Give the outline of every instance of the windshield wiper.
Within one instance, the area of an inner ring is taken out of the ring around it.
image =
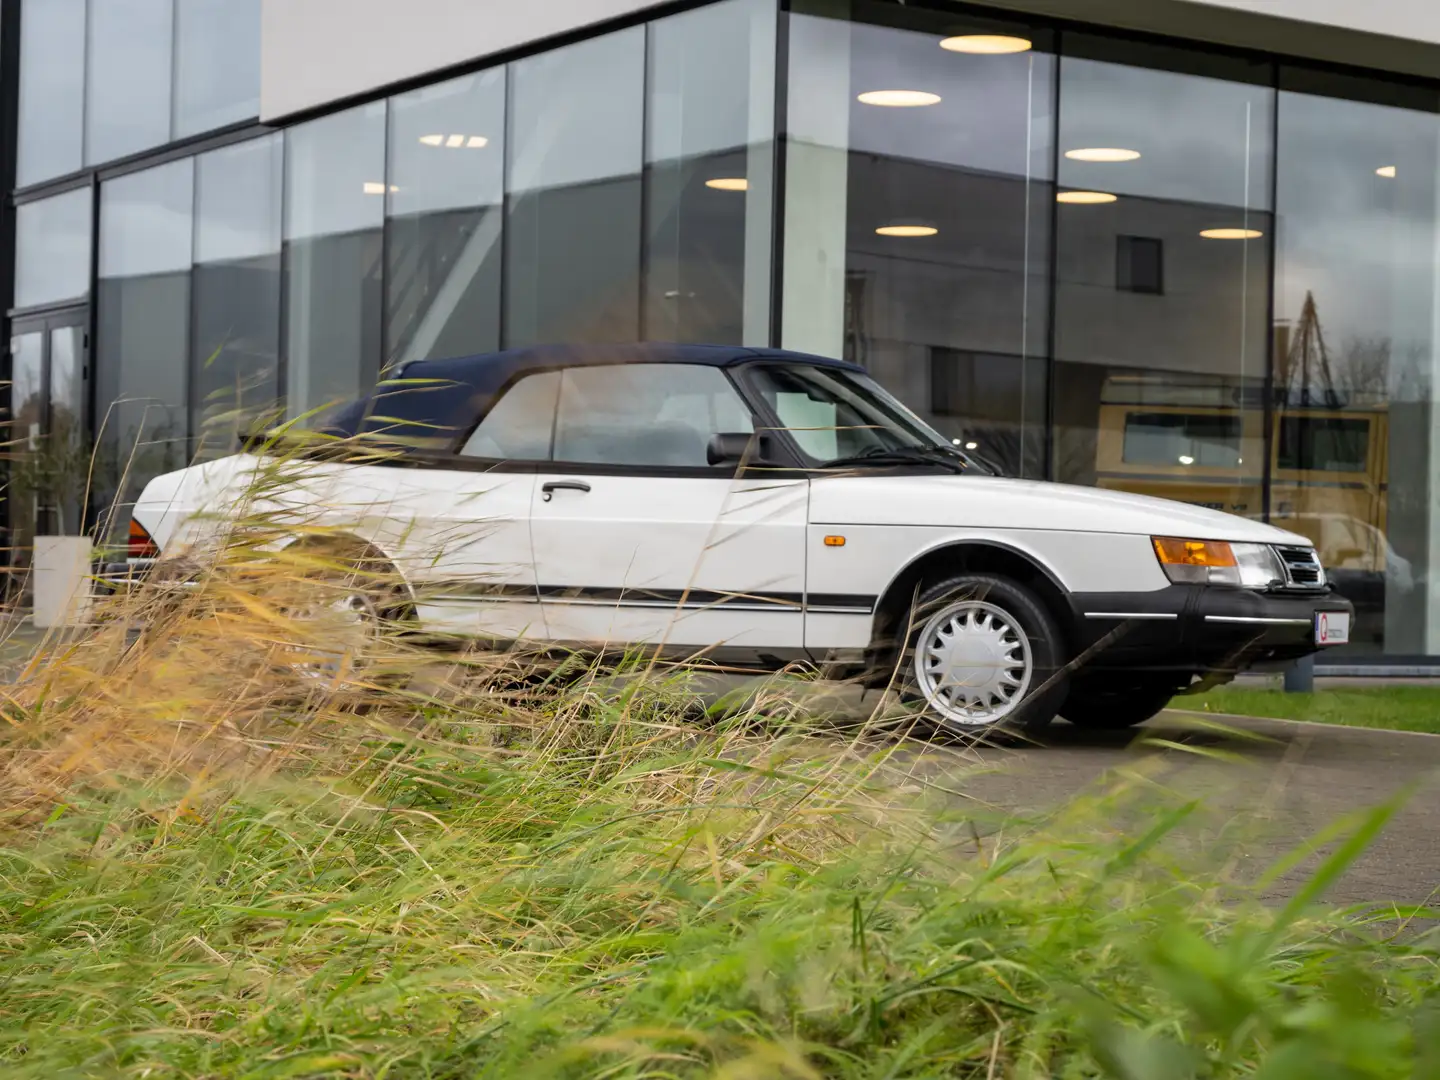
[[[830,468],[863,465],[912,464],[935,465],[947,468],[958,474],[966,471],[970,467],[967,459],[957,451],[940,446],[900,447],[893,448],[875,447],[856,455],[835,459],[825,463],[824,468]]]

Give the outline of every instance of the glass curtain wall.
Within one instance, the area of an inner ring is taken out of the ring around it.
[[[383,310],[383,231],[386,200],[385,161],[386,107],[382,101],[291,128],[285,134],[285,206],[284,259],[287,375],[284,389],[290,416],[300,416],[356,394],[377,377],[381,358]]]
[[[777,15],[774,0],[729,0],[653,22],[648,35],[643,336],[651,340],[765,345],[769,343],[774,169],[774,94]]]
[[[23,0],[20,51],[17,185],[23,186],[77,170],[82,166],[85,104],[86,0]]]
[[[19,308],[83,299],[90,290],[91,256],[92,191],[88,187],[20,205],[16,210],[15,304]]]
[[[283,137],[277,134],[208,153],[196,158],[191,371],[190,376],[190,430],[200,456],[211,457],[233,452],[240,434],[256,426],[273,411],[278,393],[280,328]]]
[[[1041,475],[1044,466],[1051,161],[1051,125],[1055,64],[1048,35],[1023,25],[975,20],[923,9],[837,0],[805,0],[789,19],[789,133],[786,162],[783,345],[859,362],[943,433],[1014,474]]]
[[[102,409],[96,419],[99,432],[96,467],[98,506],[103,530],[123,530],[135,498],[152,477],[188,464],[187,386],[194,180],[194,159],[185,159],[110,181],[101,187],[96,359]]]
[[[505,73],[502,67],[395,97],[390,101],[389,174],[386,292],[386,363],[490,351],[499,348],[505,139]]]
[[[1275,414],[1272,519],[1315,540],[1336,584],[1357,606],[1356,649],[1414,656],[1440,652],[1440,609],[1426,583],[1440,549],[1432,485],[1440,453],[1434,393],[1437,356],[1437,261],[1440,257],[1440,91],[1282,69],[1278,110],[1278,221],[1275,302]]]
[[[646,29],[637,27],[518,61],[510,69],[509,117],[510,149],[507,181],[505,323],[506,345],[518,346],[557,341],[582,343],[635,341],[640,335],[640,267]]]

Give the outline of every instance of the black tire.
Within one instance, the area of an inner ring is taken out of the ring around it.
[[[1165,709],[1177,692],[1177,687],[1170,683],[1125,681],[1122,675],[1104,686],[1092,680],[1076,683],[1059,711],[1063,718],[1075,726],[1093,730],[1121,730],[1138,725],[1153,718]]]
[[[906,641],[896,676],[902,699],[925,708],[926,717],[950,733],[975,735],[998,729],[1035,733],[1052,722],[1069,691],[1068,676],[1063,670],[1067,660],[1063,635],[1052,613],[1031,589],[1011,579],[988,573],[963,573],[927,585],[920,594],[901,631]],[[991,722],[966,722],[949,715],[928,697],[916,661],[920,638],[931,621],[956,604],[979,602],[999,610],[1023,631],[1030,658],[1030,675],[1019,701],[1009,712]]]

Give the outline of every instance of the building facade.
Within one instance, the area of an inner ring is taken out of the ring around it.
[[[237,433],[273,410],[294,417],[356,392],[396,362],[542,342],[667,341],[775,345],[855,359],[948,436],[1013,474],[1162,495],[1271,521],[1310,535],[1361,612],[1349,662],[1393,665],[1440,657],[1440,79],[1440,8],[1423,0],[1150,0],[1000,0],[989,6],[930,0],[551,0],[529,5],[473,0],[0,0],[0,170],[12,193],[0,218],[0,293],[9,300],[11,477],[6,504],[15,563],[36,535],[109,529],[151,475],[232,450]]]

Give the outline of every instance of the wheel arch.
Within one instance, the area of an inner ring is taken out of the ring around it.
[[[942,542],[918,554],[893,577],[880,596],[873,616],[871,659],[882,659],[894,654],[899,646],[900,631],[917,591],[928,581],[944,576],[967,572],[991,573],[1006,577],[1031,589],[1045,606],[1061,629],[1066,649],[1073,654],[1075,645],[1074,610],[1069,599],[1070,594],[1054,570],[1034,553],[997,540],[986,538],[965,539]]]
[[[382,546],[355,533],[344,529],[324,529],[289,534],[274,544],[273,550],[278,553],[312,550],[332,558],[353,559],[375,568],[376,575],[384,575],[393,581],[399,607],[413,614],[417,600],[412,583],[401,569],[398,560]]]

